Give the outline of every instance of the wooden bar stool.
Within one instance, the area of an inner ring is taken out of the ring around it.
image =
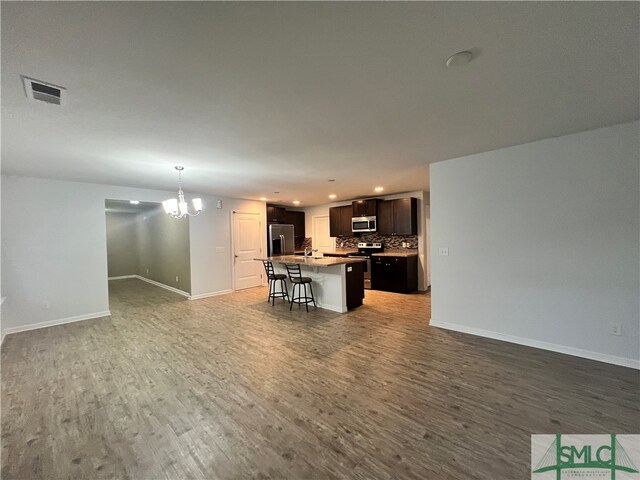
[[[288,291],[286,283],[286,274],[276,274],[274,270],[273,265],[271,261],[263,260],[264,265],[268,281],[269,281],[269,289],[268,302],[271,301],[273,307],[276,298],[281,298],[286,299],[289,303],[289,298]],[[276,282],[281,282],[281,291],[276,291]]]
[[[290,280],[293,285],[292,293],[290,303],[290,310],[292,309],[293,303],[304,304],[308,313],[308,304],[311,303],[316,307],[315,299],[313,294],[312,283],[312,279],[308,277],[303,277],[301,274],[301,268],[299,264],[289,265],[290,264],[285,264]],[[311,296],[308,296],[307,289],[307,285],[309,285],[310,293]],[[298,287],[298,297],[295,296],[296,286]],[[304,287],[304,296],[302,296],[301,287]]]

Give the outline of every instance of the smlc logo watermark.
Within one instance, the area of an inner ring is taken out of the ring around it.
[[[557,434],[555,435],[532,435],[531,450],[532,480],[578,480],[583,479],[632,480],[640,480],[640,473],[637,466],[640,462],[640,435],[565,435]]]

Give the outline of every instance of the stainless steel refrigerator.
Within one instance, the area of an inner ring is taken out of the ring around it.
[[[294,226],[289,224],[273,224],[269,226],[268,252],[270,256],[285,255],[293,255],[295,246],[294,239]]]

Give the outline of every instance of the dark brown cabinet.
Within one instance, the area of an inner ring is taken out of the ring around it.
[[[268,204],[266,205],[267,212],[267,225],[274,224],[290,224],[294,225],[294,234],[296,238],[304,238],[306,233],[305,224],[305,213],[300,211],[288,211],[286,208]]]
[[[352,202],[352,217],[365,216],[376,216],[377,214],[378,205],[379,199],[370,199],[368,200],[360,200]]]
[[[352,205],[347,205],[340,208],[342,209],[341,216],[341,229],[342,231],[341,236],[353,236],[352,227],[352,219],[353,215],[352,210]]]
[[[330,231],[330,237],[345,236],[353,236],[351,222],[353,216],[352,211],[352,205],[344,205],[346,206],[332,207],[329,209]]]
[[[395,231],[394,212],[393,205],[393,201],[384,201],[379,204],[378,210],[377,221],[377,233],[384,235],[393,235]]]
[[[285,208],[272,205],[267,205],[267,223],[286,223],[286,218],[287,212]]]
[[[295,237],[300,238],[305,238],[305,213],[297,211],[286,211],[286,223],[294,225],[294,233]]]
[[[377,226],[377,230],[379,234],[388,235],[417,235],[417,198],[403,198],[380,202],[378,207]]]
[[[418,274],[417,264],[418,256],[412,256],[407,257],[399,256],[374,256],[372,258],[372,271],[371,275],[372,289],[401,293],[410,293],[416,291],[418,286],[417,282]]]

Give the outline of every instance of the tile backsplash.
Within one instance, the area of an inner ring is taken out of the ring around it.
[[[311,248],[312,246],[312,239],[311,237],[303,238],[296,237],[295,240],[295,249],[298,250],[302,250],[306,248]]]
[[[406,242],[408,248],[418,249],[418,235],[396,236],[388,236],[375,233],[363,233],[358,236],[344,237],[336,237],[336,248],[357,248],[357,244],[360,242],[365,242],[370,243],[379,242],[383,244],[385,249],[403,248],[402,243]]]
[[[385,249],[398,249],[403,248],[401,243],[406,242],[407,248],[418,249],[418,239],[417,235],[399,236],[390,236],[380,235],[376,233],[368,233],[357,236],[343,237],[340,236],[336,238],[336,248],[350,248],[357,249],[357,244],[361,242],[373,243],[378,242],[383,243]],[[301,250],[312,247],[312,238],[296,238],[295,250]]]

